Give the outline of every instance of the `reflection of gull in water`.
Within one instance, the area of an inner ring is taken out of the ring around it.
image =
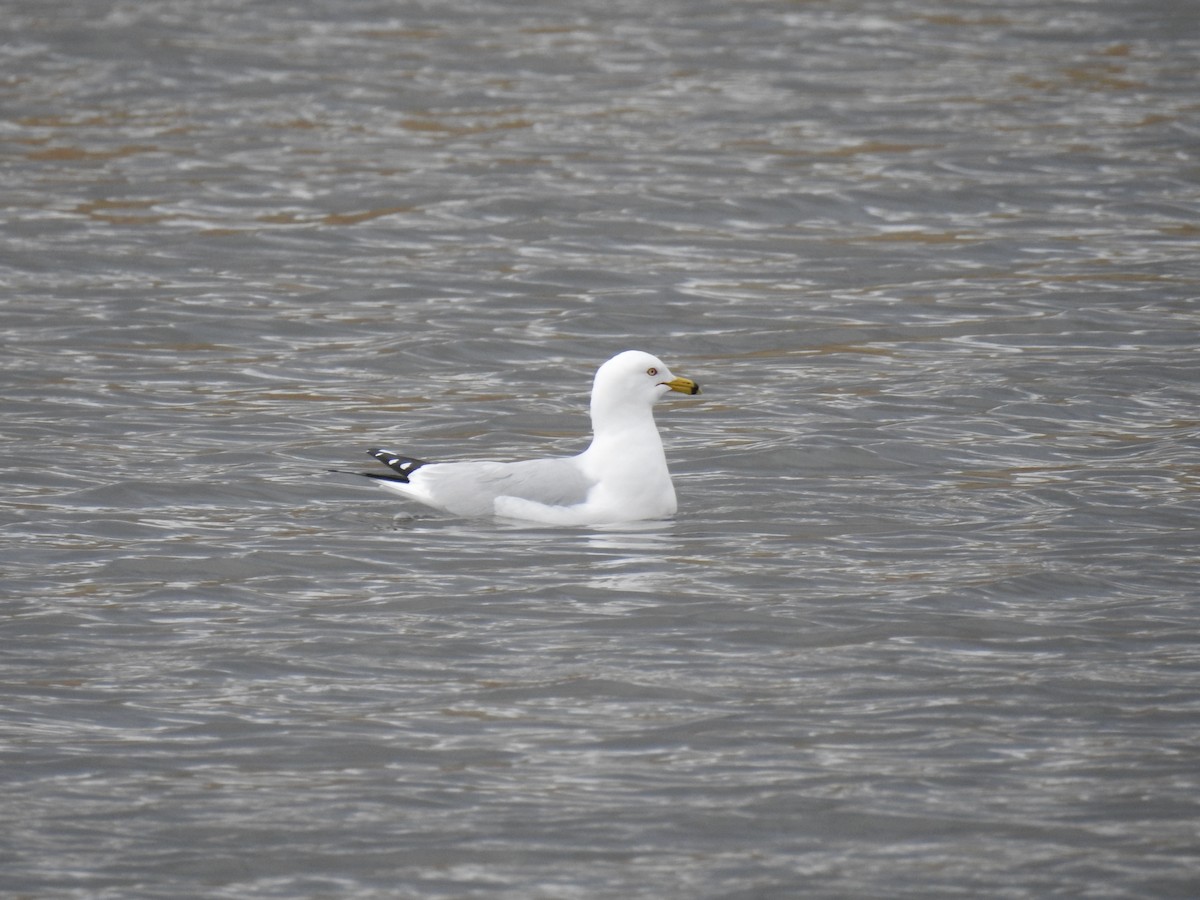
[[[699,388],[693,380],[674,376],[662,361],[642,351],[624,351],[603,364],[596,373],[591,396],[592,443],[578,456],[505,463],[492,461],[433,463],[378,449],[367,451],[392,470],[385,474],[368,474],[382,485],[432,507],[463,516],[493,516],[559,525],[591,525],[670,517],[678,508],[660,437],[652,415],[653,404],[672,392],[697,395]]]
[[[657,572],[637,571],[633,572],[614,573],[604,576],[589,577],[586,582],[588,586],[597,589],[625,593],[654,594],[657,598],[670,593],[679,587],[678,573],[668,572]]]
[[[671,592],[679,586],[679,573],[674,565],[663,566],[663,560],[676,546],[676,541],[662,531],[661,521],[617,526],[607,526],[589,533],[587,542],[590,550],[618,553],[605,559],[600,553],[588,567],[587,586],[610,591],[662,594]]]
[[[588,534],[587,543],[591,549],[609,551],[633,551],[637,554],[630,559],[640,559],[643,551],[669,548],[673,543],[663,531],[663,522],[639,522],[599,526]],[[620,557],[616,562],[627,561]]]

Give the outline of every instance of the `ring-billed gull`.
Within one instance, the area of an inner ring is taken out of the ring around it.
[[[365,473],[383,486],[432,507],[461,516],[492,516],[560,525],[602,524],[669,517],[677,511],[676,497],[652,411],[653,404],[671,392],[698,395],[700,386],[690,379],[675,376],[661,360],[643,351],[627,350],[613,357],[598,368],[593,384],[590,406],[593,436],[588,448],[576,456],[512,462],[427,462],[379,448],[367,452],[392,470],[385,474]]]

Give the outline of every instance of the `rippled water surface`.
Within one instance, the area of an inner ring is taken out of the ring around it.
[[[809,2],[240,2],[12,0],[0,21],[3,524],[0,892],[14,897],[455,898],[1195,897],[1200,880],[1200,411],[1200,18],[1189,0],[813,0]],[[575,453],[586,439],[587,390],[596,364],[627,346],[650,350],[706,389],[658,408],[681,505],[675,520],[592,530],[525,527],[437,516],[331,469],[357,469],[377,443],[434,459]]]

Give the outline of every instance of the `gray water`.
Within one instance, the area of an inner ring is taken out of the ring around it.
[[[447,2],[8,0],[0,17],[3,559],[0,569],[0,894],[25,898],[1184,898],[1200,890],[1200,253],[1200,16],[1192,0],[932,0]],[[364,449],[381,444],[426,458],[513,458],[575,452],[587,441],[586,397],[595,365],[628,346],[652,351],[706,390],[658,407],[681,507],[674,520],[616,528],[528,528],[441,516],[331,469],[370,467]]]

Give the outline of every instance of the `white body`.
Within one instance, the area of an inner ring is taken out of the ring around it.
[[[606,362],[596,373],[591,397],[592,443],[578,456],[508,463],[496,462],[427,463],[412,471],[408,482],[381,480],[383,486],[438,509],[465,516],[493,516],[561,525],[598,524],[668,517],[677,511],[676,497],[652,411],[653,404],[670,392],[699,393],[695,382],[674,376],[658,358],[640,351],[625,351]]]

